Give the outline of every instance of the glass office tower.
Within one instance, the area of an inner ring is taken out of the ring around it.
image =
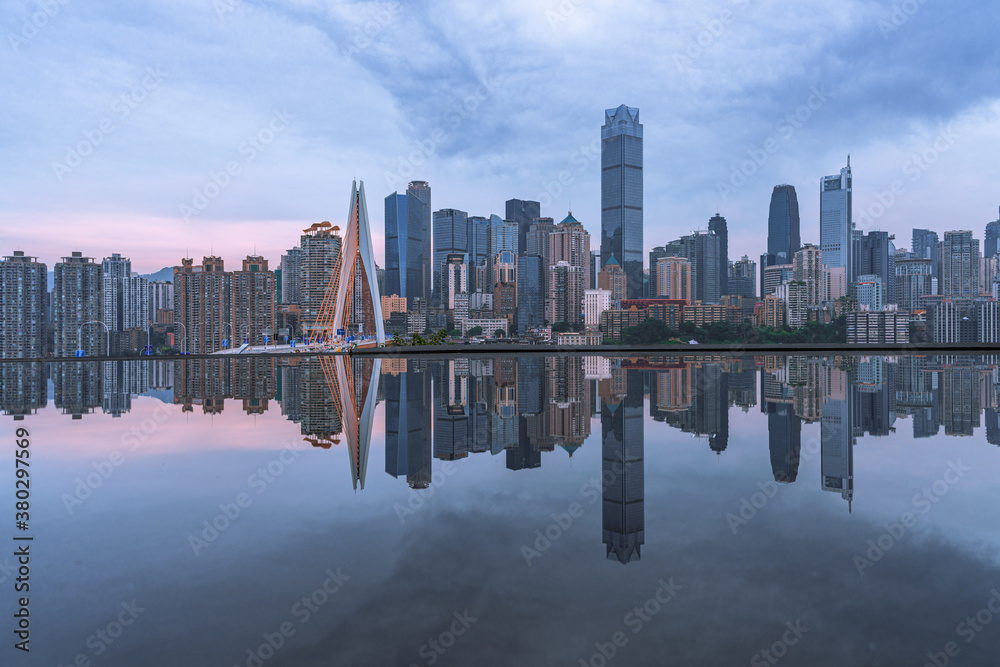
[[[605,123],[601,130],[602,144],[602,214],[601,265],[605,266],[613,256],[625,271],[627,298],[635,299],[643,297],[643,127],[639,122],[639,109],[623,105],[606,111]]]

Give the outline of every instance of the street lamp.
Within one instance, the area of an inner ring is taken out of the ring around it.
[[[99,324],[105,328],[107,336],[107,342],[106,355],[110,357],[110,332],[108,326],[103,321],[93,320],[81,324],[78,329],[78,350],[83,350],[82,341],[82,329],[86,326],[92,324]]]
[[[187,343],[186,339],[187,339],[186,327],[183,322],[176,321],[175,324],[179,325],[183,328],[184,332],[182,339],[182,354],[187,352]]]

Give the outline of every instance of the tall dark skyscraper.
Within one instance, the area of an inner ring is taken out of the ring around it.
[[[871,231],[854,243],[854,276],[875,275],[879,276],[886,287],[886,303],[899,303],[895,285],[895,247],[890,238],[888,232],[880,231]]]
[[[983,249],[984,257],[991,258],[997,254],[1000,249],[1000,219],[986,224]]]
[[[719,254],[718,258],[719,270],[719,283],[720,295],[729,295],[728,280],[729,255],[728,252],[728,235],[727,220],[718,213],[710,219],[708,227],[709,231],[714,232],[719,239]]]
[[[429,300],[432,292],[433,270],[432,266],[433,256],[433,240],[431,194],[431,188],[426,181],[413,181],[408,184],[407,193],[412,193],[423,205],[421,225],[422,253],[423,257],[422,270],[422,291],[425,304]]]
[[[527,243],[526,239],[530,226],[534,220],[540,217],[540,202],[530,200],[510,199],[505,204],[505,220],[516,223],[518,230],[518,245],[516,252],[520,255],[526,252]]]
[[[801,420],[794,412],[793,405],[764,401],[763,406],[768,418],[769,447],[773,474],[776,482],[785,483],[792,483],[796,481],[800,459],[801,441]]]
[[[402,194],[394,193],[385,198],[385,268],[384,295],[397,295],[409,299],[418,297],[426,300],[429,296],[424,290],[424,266],[429,260],[424,256],[425,240],[423,235],[424,223],[424,204],[411,189]]]
[[[795,189],[792,185],[782,184],[774,187],[769,207],[767,249],[768,261],[767,266],[782,264],[791,264],[794,255],[801,247],[799,206]],[[761,272],[767,267],[762,264],[760,268]]]
[[[640,547],[644,542],[644,454],[643,375],[641,371],[624,371],[615,369],[612,374],[624,374],[625,395],[611,395],[603,399],[601,414],[602,435],[603,529],[602,539],[607,548],[606,555],[609,560],[616,559],[624,565],[641,557]],[[612,378],[612,386],[618,383]]]
[[[613,256],[623,268],[626,278],[626,294],[629,299],[642,298],[644,281],[643,263],[643,127],[639,121],[639,109],[623,105],[606,111],[605,124],[601,129],[602,147],[602,175],[601,188],[602,210],[601,265],[605,266]]]

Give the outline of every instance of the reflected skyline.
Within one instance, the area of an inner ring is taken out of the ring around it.
[[[366,429],[357,423],[366,401],[383,405],[385,473],[420,491],[431,486],[435,461],[458,461],[473,456],[502,454],[510,471],[537,469],[559,449],[569,457],[587,442],[599,419],[606,467],[621,461],[641,479],[644,405],[653,421],[695,437],[720,457],[728,450],[730,410],[758,408],[767,416],[768,448],[774,482],[797,483],[803,424],[820,423],[821,489],[842,495],[850,510],[854,497],[853,457],[859,439],[884,437],[896,431],[901,420],[909,420],[913,438],[933,437],[942,430],[946,436],[969,437],[985,423],[987,443],[1000,446],[999,371],[996,357],[974,356],[913,357],[695,356],[624,358],[587,357],[455,358],[447,361],[393,358],[379,361],[375,369],[371,358],[311,357],[151,361],[135,360],[2,364],[2,414],[23,421],[52,404],[75,421],[101,414],[117,419],[130,411],[133,397],[147,395],[179,407],[181,412],[217,415],[234,407],[251,416],[275,409],[298,426],[304,442],[325,450],[343,443],[346,430],[355,438]],[[363,489],[368,452],[360,442],[352,473]],[[624,482],[606,503],[623,507],[633,500]],[[358,406],[358,414],[345,421],[341,402]],[[343,364],[344,389],[338,386],[335,362]],[[642,535],[641,509],[635,528],[623,532]],[[380,381],[370,393],[373,372]]]

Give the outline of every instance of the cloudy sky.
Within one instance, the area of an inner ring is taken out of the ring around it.
[[[537,0],[376,2],[340,0],[148,0],[125,4],[57,0],[0,2],[0,254],[22,249],[50,264],[76,249],[99,259],[116,251],[132,257],[135,271],[149,272],[215,251],[231,266],[255,249],[274,262],[313,221],[345,221],[352,178],[365,180],[377,257],[382,257],[383,197],[414,179],[431,182],[433,208],[458,208],[477,215],[502,214],[505,199],[540,199],[544,214],[560,220],[570,208],[599,244],[599,130],[606,107],[638,106],[645,133],[645,249],[705,226],[716,210],[729,218],[731,258],[763,252],[770,189],[782,182],[797,186],[805,241],[818,242],[818,181],[852,161],[856,218],[863,228],[893,231],[898,247],[908,247],[911,227],[982,230],[999,213],[1000,59],[994,35],[1000,8],[966,0],[779,2],[772,0]]]

